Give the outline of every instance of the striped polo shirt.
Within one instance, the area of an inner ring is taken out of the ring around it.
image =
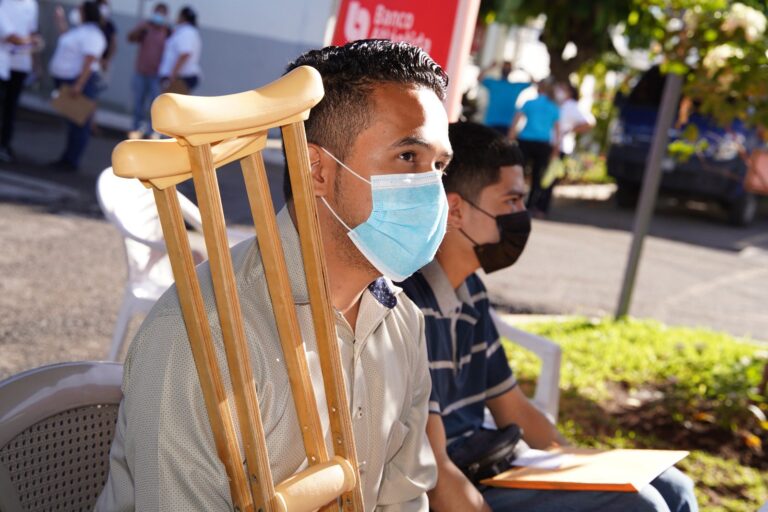
[[[429,413],[442,415],[448,444],[458,439],[470,435],[480,428],[483,422],[485,402],[514,388],[517,382],[509,365],[489,311],[490,305],[485,287],[476,273],[469,276],[459,288],[454,290],[438,261],[434,260],[400,285],[408,296],[423,312],[425,319],[425,328],[432,388],[429,404]]]

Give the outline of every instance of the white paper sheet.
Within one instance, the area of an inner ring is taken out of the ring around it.
[[[553,453],[535,449],[529,449],[521,454],[514,460],[512,464],[519,467],[529,467],[541,469],[557,469],[571,460],[572,456],[568,454]]]

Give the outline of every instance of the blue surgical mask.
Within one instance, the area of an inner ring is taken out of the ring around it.
[[[355,172],[323,148],[337,163],[357,178],[370,184],[372,192],[372,210],[368,219],[353,229],[348,226],[329,205],[325,198],[321,199],[334,216],[348,231],[348,235],[358,249],[378,271],[393,281],[402,281],[433,259],[446,231],[448,206],[440,172],[375,175],[369,181]]]
[[[154,24],[158,25],[163,26],[167,25],[167,20],[166,16],[163,15],[158,13],[153,13],[151,16],[149,21]]]

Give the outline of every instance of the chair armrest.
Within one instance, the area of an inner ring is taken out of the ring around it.
[[[542,371],[537,380],[533,403],[546,414],[553,423],[557,421],[559,405],[559,385],[562,350],[559,345],[550,340],[524,331],[514,327],[502,319],[495,310],[491,309],[491,316],[501,337],[506,338],[518,345],[536,354],[542,360]]]

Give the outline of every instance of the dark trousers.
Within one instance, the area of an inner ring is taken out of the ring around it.
[[[67,139],[66,146],[62,155],[61,160],[70,164],[75,168],[79,167],[80,160],[87,146],[91,132],[91,127],[93,115],[81,126],[67,119]],[[83,88],[82,94],[88,98],[93,100],[97,99],[99,91],[99,75],[93,72]],[[58,88],[65,84],[72,85],[77,79],[54,79],[56,88]]]
[[[518,145],[525,158],[526,164],[526,168],[530,168],[531,176],[531,186],[526,205],[529,210],[535,210],[547,213],[551,201],[552,187],[545,189],[541,188],[541,179],[549,164],[552,153],[552,146],[547,142],[533,141],[518,139]]]
[[[3,82],[3,86],[4,92],[2,109],[2,126],[0,129],[0,147],[6,148],[10,148],[11,143],[13,136],[17,110],[20,97],[28,72],[12,71],[9,80]]]

